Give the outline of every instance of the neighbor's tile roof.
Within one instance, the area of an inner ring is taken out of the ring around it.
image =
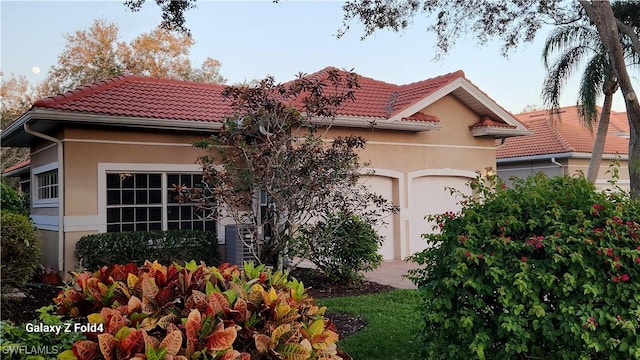
[[[37,101],[34,107],[64,110],[104,115],[219,122],[225,114],[232,112],[228,102],[220,95],[225,86],[127,75],[107,80],[65,93]],[[405,85],[396,85],[366,77],[358,76],[360,88],[354,89],[356,101],[344,102],[338,111],[338,115],[368,117],[389,118],[409,106],[423,99],[454,80],[465,76],[462,70],[430,79]],[[413,115],[406,119],[416,121],[438,121],[436,117],[429,118],[419,115]],[[332,67],[328,67],[315,73],[307,75],[312,78],[323,78]]]
[[[27,159],[27,160],[20,162],[3,170],[3,173],[9,173],[16,170],[29,166],[30,166],[30,159]]]
[[[497,149],[497,158],[505,158],[578,152],[583,153],[591,153],[596,136],[597,126],[594,126],[593,133],[580,122],[577,106],[561,108],[558,114],[551,117],[546,110],[530,112],[516,115],[517,119],[535,133],[531,135],[512,138],[507,139],[504,145]],[[612,112],[611,122],[605,144],[604,154],[628,154],[628,140],[612,133],[619,131],[623,131],[627,113],[615,113],[616,118],[614,121]]]

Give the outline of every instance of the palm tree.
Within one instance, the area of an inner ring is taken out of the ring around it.
[[[578,96],[579,116],[585,125],[593,132],[593,125],[597,120],[598,128],[587,175],[588,181],[595,183],[602,158],[609,122],[613,95],[618,88],[618,84],[606,50],[600,39],[597,30],[592,26],[572,24],[556,28],[546,40],[542,55],[545,66],[548,72],[544,82],[542,94],[544,103],[553,110],[559,108],[559,100],[560,94],[569,77],[586,61],[586,65],[581,80]],[[630,45],[628,39],[622,39],[623,48],[626,56],[634,58],[633,62],[637,65],[638,56]],[[604,99],[599,121],[596,101],[604,94]],[[550,65],[550,57],[557,52],[561,54]]]

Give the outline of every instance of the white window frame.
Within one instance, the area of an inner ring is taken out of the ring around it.
[[[59,196],[61,184],[59,182],[60,176],[59,165],[57,161],[56,161],[32,169],[31,176],[31,189],[30,189],[33,205],[31,205],[35,208],[48,208],[57,207],[59,204],[59,197],[52,198],[41,199],[39,198],[40,176],[45,173],[55,171],[58,173],[57,180],[57,192],[58,196]]]
[[[162,230],[168,229],[168,220],[166,214],[167,205],[169,205],[167,192],[165,191],[168,187],[166,174],[175,173],[202,173],[202,167],[194,164],[150,164],[128,163],[98,163],[98,194],[98,215],[99,223],[98,230],[101,234],[107,232],[107,186],[106,181],[108,173],[159,173],[163,174],[162,179],[162,222]],[[224,226],[220,221],[216,221],[219,243],[223,243]]]

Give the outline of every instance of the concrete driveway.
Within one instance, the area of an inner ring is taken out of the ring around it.
[[[414,269],[420,267],[416,263],[399,260],[388,260],[383,262],[377,269],[364,274],[366,280],[403,289],[414,289],[417,287],[410,281],[402,276],[406,275],[410,269]]]

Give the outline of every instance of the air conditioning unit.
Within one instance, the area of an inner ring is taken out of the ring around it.
[[[241,225],[232,224],[228,225],[225,225],[225,261],[228,263],[237,265],[242,268],[244,261],[250,261],[255,260],[251,251],[251,248],[246,244],[251,244],[253,240],[250,225]]]

